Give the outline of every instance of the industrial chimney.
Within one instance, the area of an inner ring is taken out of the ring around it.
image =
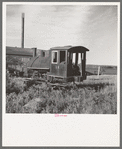
[[[24,48],[24,19],[25,15],[26,14],[22,13],[22,37],[21,41],[22,39],[21,43],[21,47]]]

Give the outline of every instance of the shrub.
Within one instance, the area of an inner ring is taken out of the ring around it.
[[[6,80],[6,93],[9,94],[13,92],[17,93],[16,94],[20,93],[24,93],[22,92],[24,91],[26,86],[25,86],[24,82],[21,82],[23,81],[16,79],[18,78],[10,78],[9,75],[7,75]]]
[[[6,99],[6,112],[9,113],[18,113],[20,107],[18,105],[18,101],[16,93],[12,93],[8,95]]]

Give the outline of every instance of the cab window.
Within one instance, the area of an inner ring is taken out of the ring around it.
[[[60,63],[65,61],[66,53],[66,51],[60,51]]]
[[[53,51],[52,54],[52,63],[57,63],[58,61],[58,52],[57,51]]]

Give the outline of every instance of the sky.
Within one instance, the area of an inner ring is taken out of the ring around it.
[[[86,64],[105,65],[117,65],[117,50],[118,46],[117,35],[117,29],[118,21],[117,6],[115,5],[57,5],[23,5],[25,4],[17,5],[10,5],[10,4],[6,6],[6,46],[14,46],[21,47],[22,19],[22,13],[25,13],[25,35],[24,48],[30,48],[37,47],[37,49],[41,49],[48,50],[52,47],[59,46],[65,46],[69,45],[76,46],[83,46],[89,49],[86,55]]]

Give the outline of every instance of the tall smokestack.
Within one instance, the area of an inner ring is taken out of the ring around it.
[[[22,39],[21,43],[21,47],[24,48],[24,19],[25,15],[26,14],[22,13],[22,37],[21,41]]]

